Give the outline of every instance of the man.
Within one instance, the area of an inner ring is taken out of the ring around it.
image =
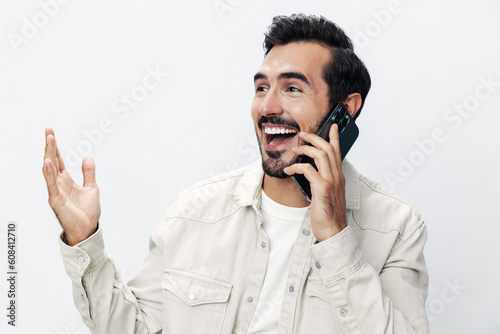
[[[182,193],[152,234],[149,254],[138,274],[127,285],[123,282],[105,251],[99,221],[100,207],[93,160],[87,157],[83,162],[84,186],[78,187],[65,169],[51,129],[46,130],[46,147],[43,171],[48,186],[49,202],[62,225],[61,248],[65,267],[73,282],[74,300],[84,321],[93,333],[178,333],[428,333],[425,305],[428,277],[422,251],[426,240],[426,228],[420,216],[411,206],[381,186],[359,174],[348,161],[341,162],[337,126],[331,126],[329,143],[315,134],[320,124],[334,103],[343,102],[353,119],[358,116],[370,87],[370,78],[364,65],[353,52],[351,42],[341,29],[326,19],[313,16],[294,15],[275,17],[264,42],[266,57],[254,78],[255,88],[252,115],[263,160],[216,179],[200,183]],[[304,174],[311,184],[312,199],[309,203],[289,175]],[[300,155],[312,157],[319,169],[296,161]],[[207,198],[205,188],[216,189],[216,195]]]

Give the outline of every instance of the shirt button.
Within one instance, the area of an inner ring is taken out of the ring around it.
[[[77,260],[79,261],[77,262],[84,263],[85,261],[85,257],[81,255],[79,256],[78,256]]]
[[[191,302],[192,301],[196,299],[196,295],[194,293],[190,293],[188,296],[188,298]]]
[[[289,287],[289,292],[293,293],[294,291],[294,286],[293,285]]]
[[[262,242],[261,245],[262,248],[265,248],[266,247],[266,243],[264,242]]]
[[[340,311],[340,315],[343,317],[346,317],[348,314],[348,310],[344,308],[343,307]]]
[[[247,302],[252,303],[253,302],[253,298],[252,297],[248,297],[247,300]]]
[[[321,269],[321,265],[317,260],[315,263],[315,267],[318,269]]]
[[[310,234],[310,230],[306,229],[304,229],[303,231],[302,229],[302,234],[305,236],[309,236]]]
[[[85,301],[85,298],[83,294],[81,294],[81,297],[82,301]]]

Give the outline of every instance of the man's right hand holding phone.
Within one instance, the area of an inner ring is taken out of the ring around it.
[[[311,133],[300,133],[301,138],[308,144],[295,147],[292,152],[303,157],[300,162],[285,168],[284,173],[295,177],[295,181],[302,192],[311,203],[311,225],[316,239],[321,242],[342,231],[347,225],[345,191],[345,179],[342,169],[342,160],[358,136],[359,131],[352,118],[360,108],[361,98],[357,92],[349,95],[344,103],[335,105],[322,123],[317,134]],[[342,133],[344,142],[339,141]]]
[[[297,163],[285,168],[284,172],[289,175],[298,174],[304,175],[311,184],[312,199],[311,204],[311,224],[314,235],[319,242],[326,240],[343,230],[347,226],[345,212],[346,203],[345,200],[345,179],[342,171],[338,127],[335,123],[330,129],[330,142],[325,141],[324,139],[313,133],[300,133],[301,138],[307,143],[312,144],[299,146],[294,148],[294,153],[311,157],[316,162],[317,170],[308,163]]]
[[[49,198],[49,204],[56,215],[65,233],[68,245],[72,246],[86,239],[96,231],[101,212],[99,196],[99,190],[95,180],[95,165],[93,159],[88,157],[83,160],[82,169],[84,181],[82,187],[76,184],[66,169],[62,158],[58,149],[55,137],[54,132],[50,127],[45,130],[45,137],[46,141],[44,163],[42,169],[46,181]]]

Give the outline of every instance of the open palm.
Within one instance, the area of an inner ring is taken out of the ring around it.
[[[57,146],[53,130],[48,127],[45,132],[46,138],[46,142],[43,171],[46,182],[49,195],[49,203],[63,228],[69,245],[74,245],[84,240],[95,232],[101,212],[99,197],[99,190],[95,180],[95,164],[91,158],[85,158],[82,165],[82,170],[84,178],[83,187],[76,184],[65,167]]]

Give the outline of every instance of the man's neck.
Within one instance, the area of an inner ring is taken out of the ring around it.
[[[267,196],[277,203],[287,206],[292,207],[305,207],[310,205],[310,203],[305,197],[295,183],[292,178],[281,179],[279,178],[271,177],[266,174],[264,176],[263,189]]]

